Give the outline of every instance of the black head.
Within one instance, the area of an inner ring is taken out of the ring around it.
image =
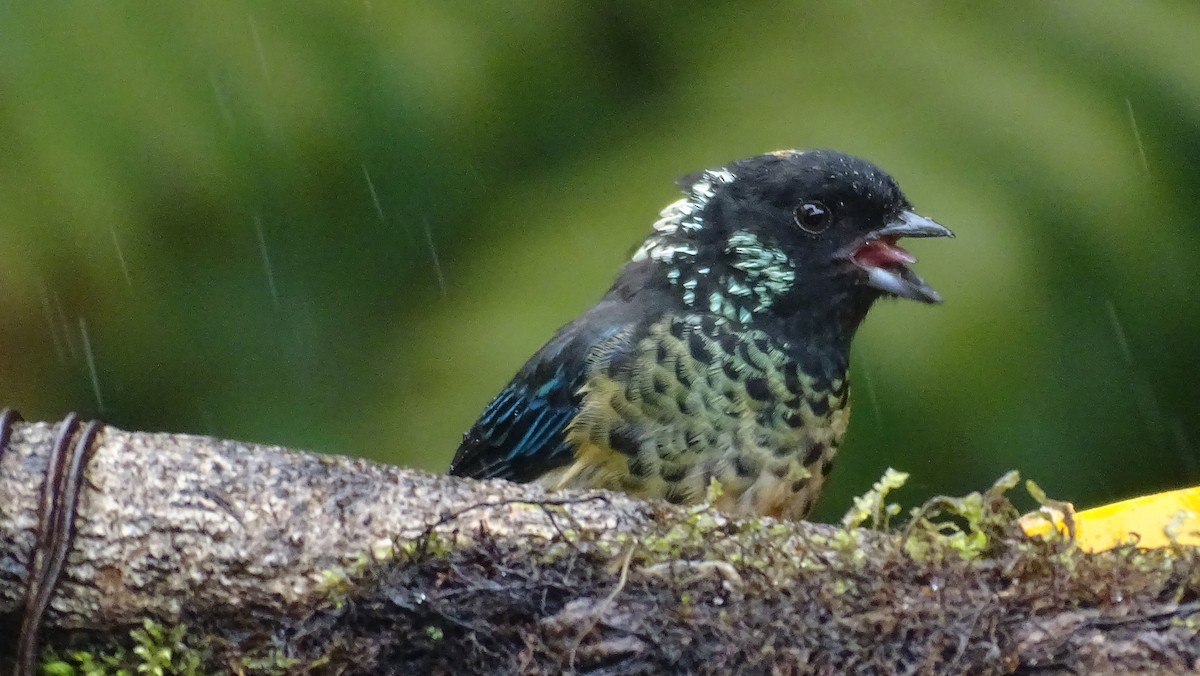
[[[942,299],[907,266],[916,260],[895,242],[900,237],[953,236],[949,230],[915,213],[894,179],[875,165],[858,158],[827,150],[797,151],[788,150],[738,160],[723,167],[694,174],[680,181],[686,197],[664,209],[653,231],[634,258],[652,263],[686,305],[746,324],[766,314],[777,317],[833,310],[854,328],[876,298],[887,294],[932,303]]]

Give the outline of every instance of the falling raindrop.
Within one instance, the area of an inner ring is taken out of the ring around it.
[[[1164,421],[1164,414],[1157,395],[1149,377],[1139,369],[1134,360],[1125,330],[1111,299],[1105,299],[1105,308],[1120,350],[1125,360],[1129,364],[1133,398],[1145,429],[1148,434],[1147,445],[1161,447],[1168,443],[1167,431]]]
[[[441,265],[432,236],[428,219],[422,218],[423,227],[426,240],[431,256],[436,274],[439,290],[442,297],[446,298],[446,284]]]
[[[86,321],[82,316],[79,320],[80,331],[86,360],[90,375],[95,398],[97,403],[98,411],[103,413],[105,408],[101,393],[93,348],[92,347]]]
[[[360,165],[367,184],[374,208],[381,222],[386,224],[386,218],[373,181],[365,162]]]
[[[480,186],[486,188],[487,186],[482,174],[481,173],[475,163],[468,158],[464,158],[465,166],[472,176]]]
[[[78,355],[72,332],[61,302],[56,292],[50,295],[50,302],[57,320],[57,324],[61,327],[67,351],[72,360],[76,359]]]
[[[1116,336],[1120,350],[1128,363],[1133,364],[1133,359],[1132,355],[1123,326],[1117,314],[1115,307],[1111,299],[1105,299],[1105,306],[1113,331]]]
[[[862,375],[868,398],[868,403],[874,415],[875,421],[878,429],[882,432],[884,428],[882,418],[881,410],[877,396],[871,372],[864,363],[865,360],[860,359],[858,369],[858,373]]]
[[[1200,456],[1190,441],[1179,418],[1172,416],[1169,422],[1173,445],[1182,462],[1183,466],[1187,468],[1188,473],[1194,477],[1200,476]]]
[[[387,221],[377,189],[366,163],[361,163],[362,172],[369,191],[373,207],[382,224],[386,225]],[[406,237],[410,244],[414,244],[414,237],[412,232],[402,220],[402,228]]]
[[[271,297],[275,306],[279,307],[279,300],[278,293],[272,266],[267,247],[261,216],[255,214],[254,219],[255,227],[261,255]]]
[[[1132,375],[1133,379],[1133,397],[1149,437],[1145,439],[1147,447],[1163,448],[1167,440],[1163,411],[1149,378],[1135,368]]]
[[[1126,97],[1125,101],[1128,115],[1131,125],[1143,168],[1148,175],[1150,171],[1147,156],[1139,128],[1130,99]]]
[[[235,129],[235,121],[231,110],[229,106],[228,97],[222,89],[217,80],[215,74],[209,72],[209,81],[219,112],[227,127],[231,129]]]
[[[55,315],[48,291],[43,283],[39,282],[41,289],[43,311],[53,346],[61,364],[65,366],[67,363],[67,354],[64,345],[64,340],[60,337],[58,329],[59,325],[55,319]]]
[[[270,74],[265,52],[259,33],[256,22],[253,15],[248,14],[248,20],[255,48],[264,76],[269,78]]]
[[[132,282],[131,277],[124,254],[114,227],[110,225],[110,231],[120,267],[128,286],[132,288]]]

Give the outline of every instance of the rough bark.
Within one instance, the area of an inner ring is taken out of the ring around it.
[[[681,508],[604,493],[547,495],[537,486],[463,480],[356,460],[192,436],[125,432],[105,426],[87,455],[69,555],[41,627],[42,643],[59,649],[129,644],[129,630],[148,618],[163,625],[186,624],[189,630],[177,649],[192,649],[208,670],[325,671],[340,673],[509,672],[662,673],[666,672],[837,673],[852,670],[995,673],[1052,669],[1177,672],[1200,668],[1200,558],[1194,550],[1082,554],[1066,543],[1031,542],[993,531],[987,548],[963,553],[931,530],[907,534],[925,544],[907,548],[900,534],[761,520],[733,521],[705,508]],[[0,625],[18,626],[25,608],[56,426],[18,423],[0,457]],[[0,635],[0,671],[17,649]]]

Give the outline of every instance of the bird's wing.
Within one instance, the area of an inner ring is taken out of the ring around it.
[[[449,474],[478,478],[502,478],[520,482],[531,481],[548,471],[569,464],[573,459],[573,448],[565,441],[565,430],[579,410],[581,401],[580,389],[586,381],[590,354],[597,350],[607,351],[628,349],[632,326],[619,320],[624,312],[612,301],[605,301],[562,329],[536,353],[486,408],[478,420],[465,436],[450,466]]]

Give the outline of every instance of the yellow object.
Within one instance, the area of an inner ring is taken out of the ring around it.
[[[1068,503],[1061,503],[1060,508],[1046,507],[1022,517],[1020,523],[1027,535],[1043,536],[1049,533],[1053,524],[1061,533],[1070,535],[1073,529],[1076,544],[1085,551],[1100,552],[1124,544],[1134,544],[1141,548],[1157,548],[1171,545],[1200,546],[1200,486],[1143,496],[1078,512]]]

